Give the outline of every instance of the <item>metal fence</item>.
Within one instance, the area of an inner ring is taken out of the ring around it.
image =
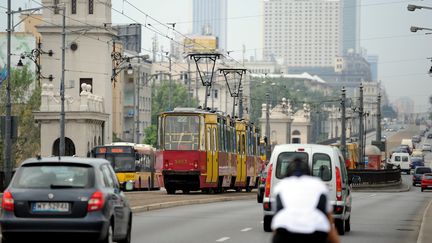
[[[348,170],[348,176],[352,183],[352,187],[358,187],[370,185],[390,185],[402,182],[401,181],[401,173],[400,169],[373,170],[362,170],[357,169],[353,170]]]

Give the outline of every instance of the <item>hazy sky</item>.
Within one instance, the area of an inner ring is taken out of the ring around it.
[[[427,74],[432,63],[427,57],[432,57],[432,35],[425,35],[425,32],[412,33],[408,30],[412,25],[432,28],[432,11],[425,10],[407,11],[406,7],[409,3],[420,5],[432,6],[432,0],[361,0],[361,28],[360,45],[370,54],[379,55],[379,63],[378,78],[383,84],[391,101],[404,96],[412,98],[415,102],[415,112],[426,111],[429,107],[428,98],[432,93],[432,78]],[[228,49],[235,51],[230,55],[241,61],[241,52],[243,43],[248,51],[246,57],[256,55],[261,58],[262,46],[262,10],[263,0],[228,0]],[[164,23],[177,23],[175,29],[185,34],[191,31],[191,10],[192,0],[128,0],[144,12],[144,14],[131,7],[121,0],[113,0],[113,7],[125,15],[113,11],[113,23],[130,23],[136,21],[142,24],[147,23],[156,23],[144,15],[146,14]],[[143,48],[151,51],[151,38],[155,35],[151,30],[143,29],[144,39]],[[32,0],[12,0],[14,10]],[[0,28],[5,29],[6,19],[4,13],[4,9],[0,9]],[[167,50],[169,46],[167,39],[158,35],[160,44]],[[170,31],[164,27],[155,25],[162,35],[171,35]],[[7,0],[0,0],[0,7],[6,7]],[[37,6],[34,2],[31,6]],[[133,20],[124,16],[130,16]]]

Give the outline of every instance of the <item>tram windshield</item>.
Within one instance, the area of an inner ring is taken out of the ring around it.
[[[182,115],[171,115],[165,117],[164,140],[164,150],[197,150],[199,142],[199,116],[195,116],[189,115],[188,116]]]

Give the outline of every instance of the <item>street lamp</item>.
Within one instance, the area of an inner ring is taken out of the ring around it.
[[[35,64],[36,70],[36,78],[38,81],[39,86],[40,84],[40,80],[43,79],[47,79],[51,82],[54,78],[53,75],[49,75],[48,77],[41,74],[41,70],[42,68],[40,62],[40,57],[42,54],[46,54],[51,57],[55,53],[51,50],[47,51],[43,51],[41,48],[41,42],[38,42],[38,47],[34,49],[29,52],[25,52],[20,55],[20,58],[16,66],[21,69],[24,65],[22,60],[26,59],[26,58],[30,60]]]
[[[126,56],[122,55],[122,53],[115,51],[111,53],[111,57],[112,59],[115,63],[113,68],[112,71],[111,81],[114,81],[119,73],[125,69],[128,75],[132,75],[134,72],[132,64],[130,63],[132,59],[140,59],[145,60],[149,59],[149,55],[144,55]],[[128,63],[128,65],[124,64]]]
[[[407,10],[410,11],[415,11],[417,9],[428,9],[432,10],[432,7],[424,6],[414,5],[410,4],[407,6]]]
[[[432,31],[432,28],[419,27],[415,26],[411,26],[410,29],[411,32],[416,32],[420,30],[427,30]]]

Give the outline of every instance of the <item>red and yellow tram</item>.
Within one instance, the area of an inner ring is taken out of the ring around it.
[[[156,168],[161,170],[167,194],[173,194],[178,190],[185,192],[201,190],[207,192],[221,192],[228,189],[243,190],[249,191],[257,186],[258,177],[262,162],[259,156],[259,130],[250,122],[243,120],[236,120],[219,113],[190,108],[177,108],[173,111],[161,113],[158,122],[158,145],[159,149],[156,156]]]

